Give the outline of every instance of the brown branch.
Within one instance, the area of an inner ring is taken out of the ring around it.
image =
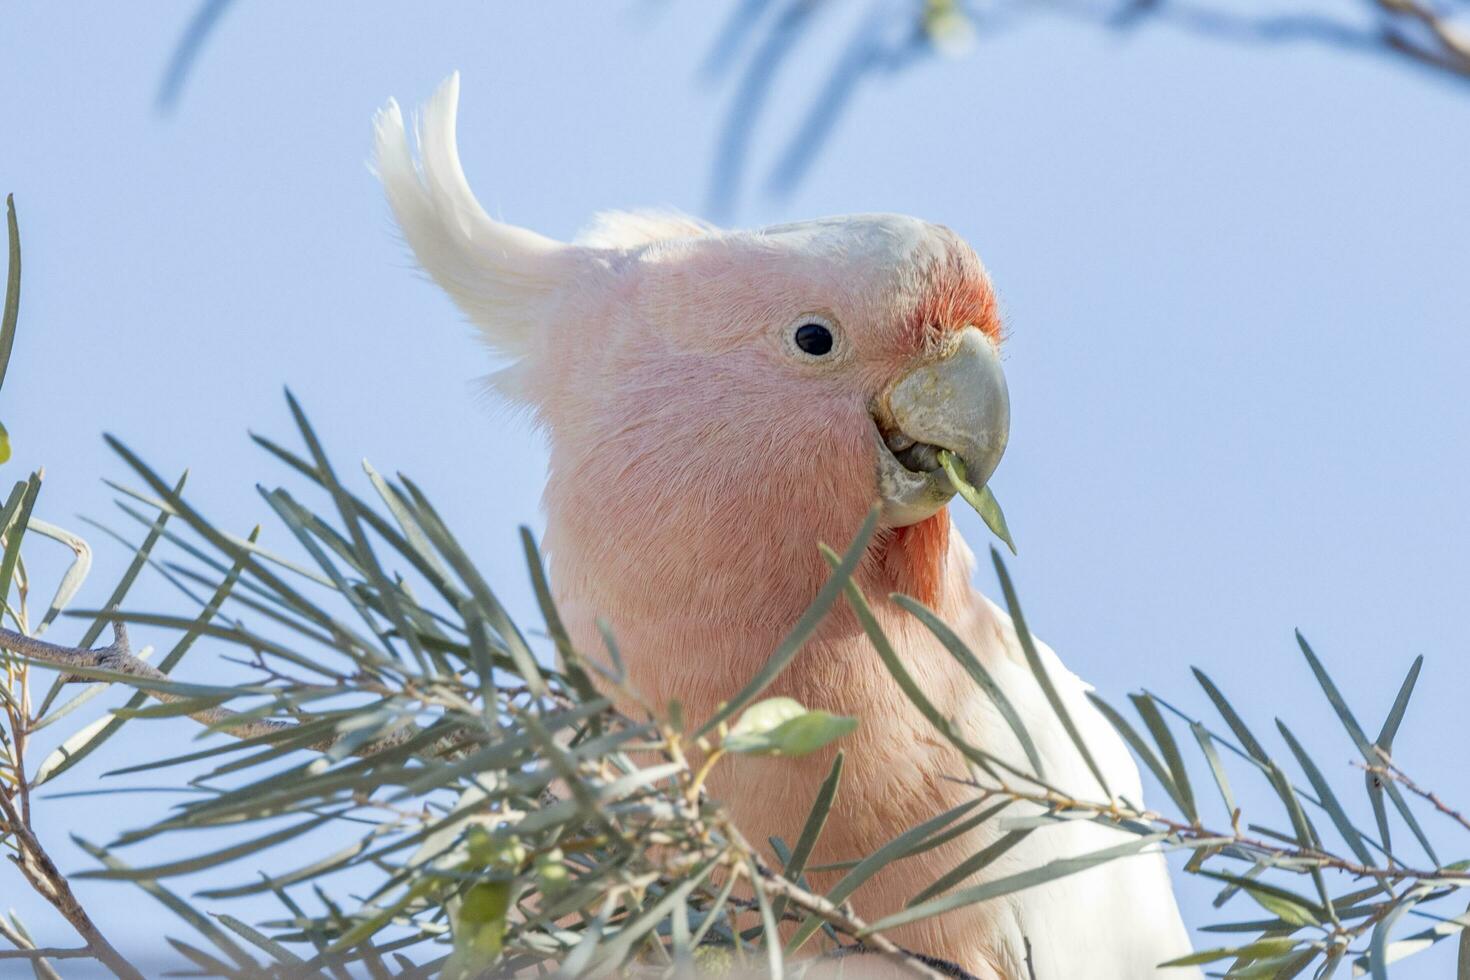
[[[1435,793],[1421,787],[1393,763],[1390,756],[1380,747],[1377,751],[1385,763],[1380,766],[1361,765],[1364,770],[1381,778],[1386,778],[1398,783],[1410,792],[1431,804],[1437,811],[1459,824],[1464,829],[1470,832],[1470,819],[1448,805]]]
[[[84,947],[68,948],[41,947],[34,948],[11,950],[0,950],[0,960],[13,959],[59,959],[92,958],[93,954],[92,950]]]
[[[1366,865],[1317,848],[1305,846],[1290,847],[1242,834],[1235,825],[1229,833],[1214,831],[1198,823],[1186,823],[1166,817],[1155,811],[1079,800],[1050,792],[1040,793],[1017,790],[1008,786],[989,787],[966,780],[960,781],[995,795],[1032,803],[1056,811],[1079,811],[1093,814],[1095,818],[1108,821],[1126,830],[1125,820],[1151,824],[1175,837],[1182,843],[1192,841],[1201,846],[1238,846],[1264,854],[1312,862],[1319,868],[1336,870],[1357,877],[1381,879],[1458,882],[1470,881],[1470,871],[1457,871],[1443,868],[1421,869],[1400,865],[1381,868]]]
[[[71,889],[69,884],[44,849],[28,825],[22,821],[6,795],[0,793],[0,811],[4,814],[9,830],[18,846],[19,854],[11,858],[33,889],[50,903],[67,920],[86,943],[88,953],[125,980],[144,980],[143,975],[111,945],[88,915]]]
[[[1416,0],[1374,0],[1377,6],[1392,17],[1406,19],[1417,23],[1427,30],[1438,44],[1438,50],[1424,47],[1398,34],[1385,31],[1385,42],[1393,49],[1438,68],[1470,78],[1470,35],[1463,34],[1431,7]]]
[[[900,947],[881,935],[869,932],[869,926],[861,919],[836,905],[824,897],[806,891],[783,877],[776,875],[761,863],[759,867],[762,877],[761,885],[767,892],[787,898],[790,904],[806,911],[829,923],[839,931],[861,940],[865,955],[878,955],[913,974],[933,980],[945,980],[956,975],[952,972],[943,972],[926,962],[930,958]]]
[[[131,654],[126,626],[116,619],[113,623],[114,639],[108,646],[90,649],[81,649],[54,644],[0,626],[0,646],[40,664],[62,670],[65,682],[96,682],[89,678],[68,675],[64,672],[71,669],[102,670],[157,682],[168,682],[172,680],[167,674]],[[266,719],[239,721],[240,713],[221,707],[211,707],[188,713],[191,719],[240,739],[259,737],[295,731],[297,724]],[[404,743],[422,731],[417,725],[406,725],[387,735],[359,747],[351,754],[362,757],[371,756]],[[174,703],[190,700],[185,696],[139,687],[148,695],[161,702]],[[323,752],[330,750],[341,741],[342,736],[332,735],[302,747]],[[449,741],[458,745],[463,739]]]

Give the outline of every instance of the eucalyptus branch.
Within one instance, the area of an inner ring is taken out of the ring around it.
[[[66,948],[44,947],[37,947],[28,949],[0,950],[0,960],[15,959],[33,960],[50,959],[65,959],[94,958],[94,953],[90,948],[84,947]]]
[[[1427,65],[1470,79],[1470,36],[1457,27],[1431,6],[1418,0],[1374,0],[1378,8],[1391,16],[1403,18],[1422,28],[1432,37],[1436,47],[1429,47],[1413,42],[1397,32],[1385,31],[1385,43],[1395,50]]]
[[[74,894],[65,876],[60,872],[35,835],[4,793],[0,793],[0,813],[5,817],[5,826],[18,845],[18,854],[10,857],[30,886],[54,907],[72,926],[87,944],[86,953],[104,964],[123,980],[143,980],[143,975],[115,949],[97,927]]]
[[[879,934],[872,933],[866,922],[823,897],[809,892],[767,868],[762,861],[757,864],[762,876],[762,886],[768,893],[786,898],[790,904],[811,913],[834,927],[837,931],[861,941],[863,955],[877,954],[914,975],[939,980],[970,977],[970,975],[953,964],[946,964],[947,968],[943,972],[931,965],[932,958],[899,946]]]
[[[1470,882],[1470,872],[1443,868],[1423,869],[1397,864],[1387,867],[1376,867],[1317,848],[1304,845],[1287,846],[1243,833],[1235,825],[1227,832],[1210,829],[1197,822],[1184,822],[1149,809],[1131,807],[1117,802],[1102,803],[1074,798],[1052,792],[1027,791],[1004,784],[993,786],[971,783],[984,792],[1016,802],[1029,802],[1045,808],[1059,817],[1069,813],[1085,813],[1123,830],[1133,830],[1127,824],[1145,824],[1168,833],[1185,847],[1212,848],[1239,847],[1263,856],[1278,860],[1310,863],[1320,868],[1339,871],[1354,877],[1419,882]]]
[[[114,620],[114,641],[103,648],[82,649],[56,644],[0,627],[0,647],[21,655],[34,662],[66,671],[79,669],[111,672],[152,681],[171,681],[169,676],[131,653],[126,625]],[[242,720],[239,712],[220,707],[206,707],[187,713],[188,717],[207,727],[222,731],[238,739],[248,739],[293,732],[297,724],[267,719]],[[352,755],[371,756],[405,743],[422,731],[416,726],[405,726],[355,749]],[[184,696],[150,687],[141,689],[161,703],[178,703],[191,700]],[[304,748],[326,753],[340,743],[344,737],[334,735],[306,744]],[[87,683],[96,679],[62,673],[64,682]]]
[[[1411,793],[1426,801],[1442,814],[1460,825],[1464,829],[1470,832],[1470,821],[1460,812],[1447,804],[1435,793],[1420,786],[1393,763],[1391,757],[1380,748],[1376,751],[1383,761],[1383,765],[1373,766],[1359,764],[1365,771],[1384,779],[1391,780],[1401,785]]]

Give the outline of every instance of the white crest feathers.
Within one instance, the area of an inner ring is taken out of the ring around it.
[[[565,245],[526,229],[496,221],[484,211],[467,184],[458,155],[456,133],[459,75],[452,74],[425,105],[416,128],[420,160],[415,162],[398,104],[391,99],[375,118],[375,165],[398,224],[420,264],[479,328],[493,351],[516,362],[532,353],[581,249]],[[515,397],[514,363],[492,377],[492,382],[506,394]]]

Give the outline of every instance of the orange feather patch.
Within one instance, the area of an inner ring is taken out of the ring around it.
[[[885,556],[885,569],[896,590],[907,594],[933,608],[938,606],[940,602],[949,543],[950,521],[948,510],[944,509],[919,523],[895,529]]]
[[[922,347],[930,347],[939,345],[945,336],[968,326],[975,326],[994,340],[1000,341],[1002,329],[994,292],[988,277],[977,255],[968,245],[955,238],[942,258],[931,263],[925,274],[927,281],[909,318],[909,331]]]

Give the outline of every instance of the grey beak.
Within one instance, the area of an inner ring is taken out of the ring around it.
[[[987,482],[1004,454],[1009,432],[1009,398],[996,344],[976,327],[965,327],[957,344],[941,358],[918,366],[892,384],[876,414],[889,432],[877,435],[879,446],[878,485],[885,525],[898,526],[918,523],[942,509],[957,491],[936,461],[938,449],[947,449],[963,460],[968,480],[978,488]]]

